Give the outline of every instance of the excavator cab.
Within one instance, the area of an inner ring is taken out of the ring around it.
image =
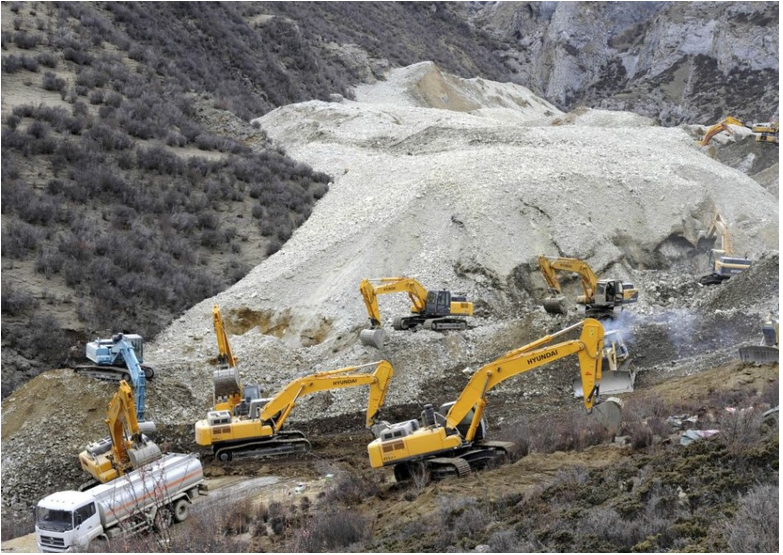
[[[475,409],[471,409],[457,426],[457,430],[461,436],[466,437],[475,413]],[[474,436],[473,441],[478,441],[482,440],[486,437],[487,427],[486,419],[482,416]],[[441,426],[445,421],[445,415],[447,415],[455,402],[450,402],[442,405],[441,406],[437,415],[436,413],[436,419],[440,416]]]
[[[439,291],[429,291],[427,295],[424,316],[429,317],[436,317],[447,316],[451,314],[451,291],[441,290]]]

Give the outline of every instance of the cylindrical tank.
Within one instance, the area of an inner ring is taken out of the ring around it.
[[[169,501],[173,497],[201,483],[204,479],[202,466],[196,455],[171,453],[154,462],[103,485],[96,486],[89,491],[96,499],[103,527],[108,528],[132,515],[155,505],[159,505]]]

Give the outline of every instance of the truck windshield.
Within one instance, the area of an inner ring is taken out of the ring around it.
[[[40,529],[55,531],[66,531],[73,529],[73,512],[53,509],[48,509],[41,507],[37,507],[36,523]]]

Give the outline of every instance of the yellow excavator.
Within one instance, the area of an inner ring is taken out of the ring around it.
[[[375,279],[362,279],[359,287],[369,316],[371,329],[360,332],[360,340],[365,345],[382,348],[385,335],[381,325],[381,317],[377,297],[383,294],[403,292],[407,293],[412,303],[411,315],[394,318],[393,327],[397,330],[405,330],[414,328],[419,325],[434,331],[463,330],[467,328],[466,316],[473,316],[473,303],[468,301],[465,296],[459,296],[446,290],[428,291],[416,279],[407,277],[387,277]]]
[[[107,483],[162,456],[161,451],[157,445],[147,438],[144,434],[154,432],[154,423],[150,421],[139,423],[136,414],[134,392],[126,381],[122,380],[117,391],[108,405],[106,423],[109,429],[110,436],[87,446],[79,455],[81,467],[95,480],[82,485],[81,489],[100,483]]]
[[[237,365],[237,359],[233,354],[222,318],[219,306],[216,303],[213,307],[213,323],[217,339],[218,349],[218,355],[217,359],[219,367],[213,373],[214,396],[213,401],[213,410],[217,411],[224,410],[232,411],[242,400],[248,398],[255,399],[260,397],[261,390],[259,385],[242,384],[240,380]]]
[[[706,235],[708,239],[714,237],[716,233],[719,233],[721,238],[721,245],[720,249],[712,249],[710,253],[709,262],[711,273],[701,277],[698,281],[703,285],[710,285],[719,284],[735,275],[740,273],[745,270],[752,264],[752,260],[746,258],[734,256],[734,248],[728,224],[718,211]]]
[[[716,135],[724,131],[730,133],[734,133],[729,126],[734,125],[750,129],[755,135],[757,142],[779,144],[779,121],[756,123],[748,125],[733,117],[729,116],[720,122],[708,128],[704,136],[699,143],[700,146],[707,146],[712,138]]]
[[[625,283],[620,280],[610,279],[598,280],[595,274],[587,263],[579,259],[547,257],[542,255],[538,260],[539,267],[546,282],[554,296],[544,300],[543,305],[547,313],[564,314],[568,312],[556,272],[558,270],[576,273],[580,277],[583,295],[577,297],[576,302],[585,307],[585,316],[601,319],[615,317],[615,308],[624,306],[638,301],[638,290],[630,283]]]
[[[437,479],[447,476],[463,476],[475,470],[512,460],[517,457],[518,449],[515,443],[487,440],[487,426],[484,416],[488,392],[505,380],[572,354],[578,354],[583,391],[588,392],[584,399],[584,404],[589,413],[596,405],[601,377],[604,331],[600,322],[594,319],[586,319],[581,322],[507,353],[476,371],[455,402],[443,404],[437,412],[431,404],[424,406],[421,418],[394,424],[380,431],[379,437],[367,445],[372,468],[393,466],[396,479],[401,482],[420,475]],[[546,347],[553,339],[579,327],[583,327],[579,339],[561,342]],[[610,418],[611,411],[597,411],[598,416]],[[618,410],[611,418],[619,417]]]
[[[225,462],[244,457],[252,456],[256,457],[310,452],[311,445],[302,432],[281,430],[299,398],[318,392],[366,385],[370,387],[366,421],[367,427],[372,429],[379,410],[382,406],[393,374],[393,366],[384,360],[376,362],[313,374],[293,380],[273,397],[264,399],[244,399],[231,410],[217,410],[209,411],[205,420],[198,421],[195,426],[196,443],[201,446],[211,446],[216,459]],[[358,372],[371,367],[376,368],[372,373]]]

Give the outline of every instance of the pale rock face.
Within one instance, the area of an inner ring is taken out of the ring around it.
[[[778,7],[776,3],[624,2],[603,3],[581,2],[555,3],[496,3],[487,5],[474,15],[474,24],[516,42],[517,48],[504,54],[508,65],[521,81],[562,108],[568,109],[580,104],[640,112],[667,124],[704,122],[730,115],[753,121],[766,121],[776,116],[778,101],[779,44]],[[720,89],[713,84],[728,80],[730,85]]]

